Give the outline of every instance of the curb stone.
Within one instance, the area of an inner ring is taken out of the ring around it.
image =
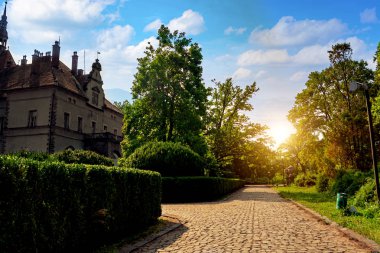
[[[176,221],[176,223],[169,226],[165,228],[157,233],[152,234],[143,239],[131,244],[128,244],[122,247],[118,252],[121,253],[128,253],[133,252],[144,246],[149,243],[176,229],[182,226],[187,223],[187,221],[182,219],[177,216],[169,214],[165,215],[160,216],[162,217],[166,217],[172,219]]]
[[[311,215],[318,220],[326,224],[327,225],[333,226],[335,228],[351,240],[355,241],[362,246],[363,246],[369,249],[371,253],[380,253],[380,245],[379,245],[375,242],[359,234],[332,221],[326,217],[321,215],[313,210],[310,209],[301,204],[290,199],[285,199],[287,200],[293,204],[301,209],[302,209]]]

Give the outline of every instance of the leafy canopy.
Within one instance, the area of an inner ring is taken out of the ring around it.
[[[207,149],[204,139],[200,134],[204,127],[202,119],[206,113],[207,90],[204,85],[202,78],[202,59],[201,48],[184,34],[177,31],[171,32],[168,27],[162,26],[158,31],[158,38],[159,44],[157,48],[150,44],[146,49],[144,57],[138,59],[138,65],[132,87],[133,103],[125,105],[124,134],[125,138],[122,144],[124,155],[127,156],[132,153],[134,149],[149,141],[164,141],[179,142],[190,147],[200,154],[204,154]]]

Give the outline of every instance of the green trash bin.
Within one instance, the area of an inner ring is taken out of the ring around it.
[[[336,205],[336,209],[345,209],[347,206],[347,194],[345,193],[337,193]]]

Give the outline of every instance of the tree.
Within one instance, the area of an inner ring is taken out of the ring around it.
[[[348,43],[335,44],[329,52],[328,50],[331,66],[319,72],[312,72],[309,76],[305,89],[297,95],[295,104],[289,113],[288,117],[302,137],[303,142],[316,143],[317,139],[323,140],[323,155],[326,162],[347,168],[354,168],[362,170],[369,169],[369,146],[367,122],[366,115],[365,102],[362,94],[354,93],[349,92],[349,83],[354,80],[363,83],[370,83],[373,78],[373,72],[367,67],[367,63],[363,61],[356,61],[352,60],[352,49]],[[377,88],[377,86],[371,86],[371,95]],[[314,153],[315,156],[321,153]]]
[[[208,106],[207,117],[206,137],[211,150],[215,157],[220,167],[225,171],[230,171],[243,177],[250,177],[253,171],[253,164],[255,159],[265,154],[254,151],[262,150],[268,140],[263,136],[267,127],[250,122],[248,117],[242,112],[252,111],[253,107],[248,101],[258,90],[255,83],[248,85],[243,89],[238,86],[234,86],[232,79],[230,78],[223,83],[213,80],[216,86],[212,90]]]
[[[202,119],[206,113],[207,90],[204,85],[202,78],[202,56],[200,47],[190,39],[185,37],[185,33],[171,32],[168,28],[162,25],[158,32],[158,40],[159,44],[156,49],[150,43],[146,49],[144,57],[138,59],[138,65],[132,87],[133,103],[125,107],[124,134],[125,138],[122,143],[124,155],[128,156],[137,147],[149,141],[164,141],[179,142],[191,148],[202,155],[206,152],[207,146],[201,134],[204,127]]]

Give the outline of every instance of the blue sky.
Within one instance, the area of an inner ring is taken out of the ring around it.
[[[310,72],[323,69],[329,65],[327,52],[336,42],[349,42],[354,50],[354,58],[366,60],[373,67],[372,59],[380,38],[380,2],[373,0],[360,1],[356,0],[339,1],[313,0],[250,0],[182,0],[172,1],[166,0],[154,1],[132,0],[8,0],[8,21],[9,45],[16,62],[25,54],[30,62],[34,48],[43,52],[50,51],[55,40],[61,39],[61,58],[70,68],[72,51],[78,51],[80,58],[79,68],[83,68],[83,51],[86,50],[86,72],[96,57],[96,52],[101,51],[99,58],[103,68],[104,89],[114,98],[122,101],[126,93],[115,89],[130,90],[137,64],[136,58],[141,57],[148,41],[155,45],[156,31],[160,24],[168,25],[172,30],[176,29],[186,32],[193,40],[201,45],[204,58],[204,80],[207,86],[212,86],[211,79],[222,81],[231,76],[236,85],[244,86],[255,81],[260,89],[251,101],[255,109],[249,113],[252,121],[268,125],[272,129],[268,132],[280,142],[291,132],[291,126],[286,117],[293,104],[296,94],[301,91]]]

